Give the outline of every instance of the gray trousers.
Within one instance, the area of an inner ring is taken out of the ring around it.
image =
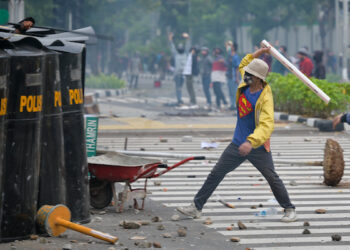
[[[196,98],[193,85],[193,76],[191,75],[186,75],[186,85],[187,89],[190,99],[190,103],[191,105],[195,105],[196,103]]]
[[[227,173],[231,172],[247,159],[254,165],[265,178],[267,180],[276,199],[282,208],[295,208],[290,199],[284,184],[275,171],[271,153],[266,151],[263,147],[257,149],[253,149],[247,156],[241,156],[238,150],[238,146],[231,142],[222,154],[219,160],[208,176],[205,182],[194,198],[194,202],[197,209],[201,211],[204,205],[219,184],[223,179]]]

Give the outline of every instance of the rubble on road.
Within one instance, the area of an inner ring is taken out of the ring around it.
[[[246,224],[244,224],[240,221],[237,221],[239,222],[237,223],[240,230],[245,230],[248,228],[244,225]]]
[[[238,237],[231,237],[230,240],[232,242],[240,242],[240,238]]]
[[[320,214],[324,214],[328,211],[325,209],[317,209],[316,208],[315,213]]]
[[[179,228],[177,231],[179,237],[186,237],[187,233],[187,232],[186,228]]]
[[[120,226],[121,226],[125,229],[138,229],[142,226],[141,225],[139,222],[133,221],[122,221],[121,223],[120,221]]]

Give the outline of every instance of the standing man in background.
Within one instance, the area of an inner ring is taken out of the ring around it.
[[[185,51],[188,51],[190,46],[189,36],[186,32],[181,35],[186,39],[186,44],[184,47],[182,43],[178,43],[177,49],[175,46],[173,42],[173,33],[169,33],[169,37],[168,37],[170,44],[172,55],[174,59],[175,63],[174,76],[175,85],[175,89],[177,101],[177,105],[180,106],[184,104],[182,100],[182,88],[184,80],[183,71],[186,63],[187,57]]]
[[[212,63],[212,59],[209,53],[209,49],[206,47],[202,47],[201,52],[200,70],[201,74],[203,90],[204,93],[206,98],[206,106],[203,108],[211,110],[212,104],[210,91],[211,75]]]
[[[237,53],[236,54],[237,49],[237,45],[235,42],[233,45],[232,41],[228,41],[225,45],[226,46],[227,56],[226,62],[227,66],[227,70],[226,74],[227,78],[227,84],[229,92],[230,105],[229,109],[231,110],[235,110],[236,108],[236,93],[238,85],[240,81],[238,69],[240,63],[240,59]]]
[[[308,77],[311,77],[314,65],[313,64],[311,60],[308,56],[308,52],[305,47],[298,50],[297,56],[299,60],[299,70]]]

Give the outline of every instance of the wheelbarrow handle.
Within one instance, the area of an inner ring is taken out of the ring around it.
[[[155,178],[160,176],[181,165],[189,161],[194,160],[201,160],[205,159],[205,156],[196,156],[194,157],[189,157],[179,162],[174,164],[173,166],[169,166],[164,170],[158,173],[157,173],[150,177],[151,178]]]
[[[204,160],[207,158],[204,156],[196,156],[192,159],[195,160]]]
[[[160,164],[159,163],[158,168],[168,168],[168,165],[166,164]]]

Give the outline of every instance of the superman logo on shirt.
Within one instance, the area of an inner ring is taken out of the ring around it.
[[[249,102],[244,93],[242,93],[239,98],[238,105],[239,117],[241,118],[246,116],[252,112],[253,112],[253,107],[251,103]]]

